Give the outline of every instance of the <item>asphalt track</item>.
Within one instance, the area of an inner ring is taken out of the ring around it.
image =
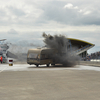
[[[42,71],[46,70],[50,71],[51,70],[87,70],[100,71],[100,67],[92,66],[91,66],[77,65],[73,67],[65,67],[60,65],[56,66],[54,66],[46,67],[45,65],[41,65],[38,67],[34,66],[36,65],[21,64],[15,64],[12,66],[7,65],[9,64],[0,64],[0,73],[4,71],[39,71],[44,70]]]
[[[56,67],[50,66],[52,67],[41,66],[38,68],[33,65],[23,64],[15,64],[12,66],[10,66],[6,64],[0,64],[0,100],[100,100],[100,67],[91,66],[87,66],[79,65],[72,67],[68,67],[54,66]]]

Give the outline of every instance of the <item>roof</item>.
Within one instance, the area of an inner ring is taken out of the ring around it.
[[[66,38],[70,40],[72,45],[83,45],[83,46],[91,44],[89,45],[95,45],[91,43],[86,41],[77,39],[71,38]]]
[[[53,50],[54,49],[48,48],[37,48],[35,49],[29,49],[28,53],[29,52],[38,53],[44,52],[48,52],[47,53]]]

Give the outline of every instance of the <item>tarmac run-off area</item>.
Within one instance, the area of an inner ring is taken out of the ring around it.
[[[15,64],[12,66],[7,65],[9,64],[0,64],[0,100],[100,100],[100,67],[90,66],[79,65],[72,67],[65,67],[57,66],[53,67],[53,66],[48,67],[44,66],[46,65],[40,66],[38,68],[33,65],[23,64]]]

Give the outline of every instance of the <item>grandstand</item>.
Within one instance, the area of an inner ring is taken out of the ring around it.
[[[78,55],[82,58],[86,58],[87,54],[87,50],[88,50],[96,45],[93,44],[82,40],[71,38],[67,38],[69,41],[69,46],[70,50],[71,50],[75,51],[77,55]]]
[[[91,61],[100,59],[100,51],[96,52],[90,54],[86,56],[85,60],[88,61],[93,60]]]

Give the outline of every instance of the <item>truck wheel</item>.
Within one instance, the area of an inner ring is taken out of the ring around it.
[[[52,64],[50,65],[55,66],[55,64]]]
[[[47,67],[49,67],[49,64],[47,64]]]
[[[39,65],[36,65],[37,68]]]

